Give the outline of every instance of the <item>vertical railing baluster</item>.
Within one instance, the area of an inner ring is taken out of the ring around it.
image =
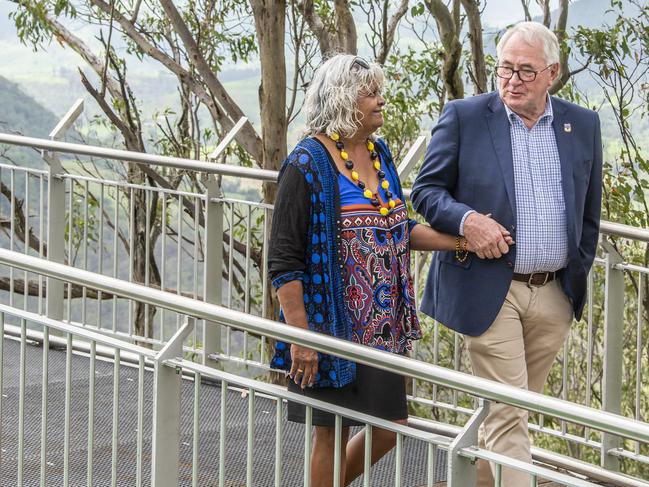
[[[433,365],[439,365],[439,342],[440,340],[439,335],[440,331],[438,322],[434,320],[433,327]],[[435,382],[432,385],[432,393],[431,397],[433,402],[437,402],[438,396],[438,386]]]
[[[152,193],[151,189],[145,189],[145,196],[145,251],[144,260],[145,264],[144,277],[144,285],[148,287],[150,284],[151,250],[150,240],[151,230]],[[144,309],[144,327],[143,334],[145,338],[152,338],[153,335],[150,332],[153,326],[150,322],[150,305],[145,302]]]
[[[460,337],[459,333],[453,333],[454,345],[453,359],[454,365],[454,370],[459,370],[460,366]],[[452,403],[454,407],[458,407],[458,391],[455,389],[453,389],[452,394]]]
[[[98,241],[99,243],[97,251],[98,257],[98,273],[103,275],[103,254],[104,232],[104,210],[105,188],[104,182],[100,186],[99,207],[98,211],[99,227],[99,237]],[[98,330],[102,328],[102,291],[98,290],[97,293],[97,303],[96,308],[97,318],[96,316]]]
[[[26,319],[21,319],[20,354],[20,364],[19,368],[20,372],[19,381],[19,394],[18,417],[18,454],[17,471],[18,485],[23,487],[24,461],[24,451],[25,443],[24,439],[25,403],[26,362]]]
[[[311,469],[311,461],[310,463],[312,444],[312,424],[313,410],[310,405],[305,405],[305,437],[304,460],[304,480],[303,485],[305,487],[310,485]]]
[[[129,190],[129,218],[128,222],[129,228],[129,256],[128,260],[129,264],[128,279],[129,283],[134,281],[134,247],[136,239],[135,208],[135,193],[132,187]],[[134,310],[135,302],[129,299],[128,304],[128,326],[129,324],[128,333],[129,337],[133,337],[135,334],[135,322],[134,324],[135,315]]]
[[[284,403],[282,398],[278,396],[276,403],[276,427],[275,450],[275,487],[283,487],[282,480],[283,447],[283,443]]]
[[[200,198],[194,197],[194,220],[192,224],[193,225],[192,268],[192,295],[193,299],[197,299],[199,294],[198,284],[199,278],[199,267],[198,263],[199,259],[200,236],[199,227],[199,217],[201,209],[201,202]],[[198,327],[194,327],[192,335],[192,348],[194,352],[196,352],[198,339]]]
[[[73,236],[74,228],[73,223],[75,218],[74,209],[74,191],[75,181],[71,179],[69,180],[68,203],[69,208],[68,211],[68,222],[67,229],[68,235],[67,248],[68,262],[71,266],[73,262],[73,255],[72,248],[74,239]],[[72,323],[72,285],[69,281],[66,285],[67,287],[67,299],[65,304],[67,315],[67,321]]]
[[[136,487],[141,487],[143,482],[143,448],[144,426],[144,400],[145,360],[143,355],[139,355],[138,374],[138,404],[137,427],[137,436],[136,440],[137,444],[136,449]]]
[[[45,231],[46,214],[45,213],[45,202],[44,179],[42,173],[39,177],[39,247],[38,256],[41,258],[46,258],[44,250],[46,238]],[[44,276],[40,275],[38,277],[39,286],[38,309],[38,314],[44,314],[44,301],[45,297],[44,290],[44,284],[45,280]]]
[[[222,301],[223,273],[223,234],[224,230],[223,219],[224,212],[221,197],[221,189],[217,178],[213,175],[209,175],[206,182],[205,209],[205,227],[204,236],[205,240],[204,249],[205,256],[203,289],[206,302],[221,305]],[[221,337],[222,327],[214,322],[204,321],[203,326],[203,364],[215,367],[219,364],[209,358],[209,354],[219,354],[221,350]],[[232,252],[232,244],[229,251]]]
[[[12,195],[10,199],[10,211],[9,216],[10,222],[9,226],[10,230],[9,247],[11,251],[15,251],[15,202],[16,198],[15,181],[15,170],[10,168],[10,194]],[[9,289],[9,305],[13,307],[15,296],[14,297],[15,288],[14,275],[15,271],[13,267],[9,267],[9,276],[10,284]]]
[[[594,302],[594,273],[592,268],[588,275],[587,284],[587,359],[586,382],[585,405],[589,407],[591,406],[592,375],[593,355],[594,329],[594,319],[593,314]],[[584,431],[584,438],[589,440],[590,432],[590,428],[586,427]]]
[[[246,248],[245,263],[244,270],[245,268],[244,301],[244,313],[250,313],[250,274],[251,252],[251,237],[252,225],[251,206],[246,204],[247,211],[245,223],[246,225]]]
[[[226,421],[227,407],[227,403],[228,383],[222,379],[221,384],[221,393],[220,416],[219,454],[219,469],[218,473],[219,477],[219,487],[225,487],[225,467],[226,441],[227,425]]]
[[[199,425],[200,419],[200,408],[201,386],[201,373],[196,372],[194,376],[194,401],[193,424],[192,464],[192,487],[198,487],[199,483],[198,479],[199,473],[199,447],[200,429]]]
[[[403,436],[401,433],[397,433],[396,439],[395,460],[395,487],[401,487],[402,483],[402,474],[403,440]]]
[[[41,440],[40,463],[40,487],[46,487],[47,454],[48,424],[48,393],[49,371],[49,327],[43,326],[43,342],[42,365],[41,418]]]
[[[58,155],[54,152],[42,151],[42,157],[49,166],[48,177],[47,232],[47,260],[59,263],[64,263],[65,257],[65,235],[66,227],[65,222],[66,184],[63,176],[64,172]],[[46,281],[46,306],[48,319],[63,320],[64,302],[64,283],[48,277]],[[69,129],[83,112],[84,106],[84,99],[77,99],[64,116],[59,121],[49,134],[50,139],[57,140],[63,139]],[[74,219],[73,204],[73,181],[70,179],[68,205],[68,254],[69,264],[72,265],[72,223]],[[71,284],[67,283],[68,299],[67,305],[68,321],[72,320],[71,303]],[[45,385],[43,391],[47,392]]]
[[[121,193],[119,187],[115,186],[115,193],[114,223],[113,240],[113,252],[112,273],[112,277],[117,278],[118,274],[119,250],[118,244],[119,238],[119,221],[120,197]],[[115,333],[117,329],[117,296],[113,294],[112,301],[112,332]]]
[[[70,445],[71,398],[72,392],[72,334],[67,332],[66,343],[65,385],[64,425],[64,436],[63,481],[64,487],[69,486],[69,467]]]
[[[373,428],[372,424],[366,424],[365,429],[364,457],[363,484],[364,487],[370,487],[371,475],[371,463]]]
[[[93,339],[90,343],[89,372],[89,387],[88,410],[88,423],[87,454],[87,487],[92,487],[93,483],[94,461],[94,433],[95,411],[95,391],[96,379],[95,375],[96,367],[96,343]]]
[[[247,445],[246,468],[246,487],[252,487],[253,475],[253,459],[254,437],[254,414],[255,390],[249,387],[248,392],[248,412],[247,435]]]
[[[637,310],[636,311],[637,315],[636,330],[636,379],[635,396],[634,400],[635,404],[634,418],[639,421],[643,421],[641,410],[641,391],[642,371],[643,345],[642,334],[646,324],[642,319],[644,295],[644,282],[643,284],[644,275],[639,272],[638,277]],[[640,442],[636,440],[634,449],[636,454],[640,454]]]
[[[177,279],[176,277],[177,285],[177,294],[182,295],[182,262],[183,248],[182,244],[183,236],[183,196],[178,194],[178,219],[177,223],[178,227],[177,232],[177,267],[176,271]],[[180,329],[181,318],[179,313],[176,313],[176,329]]]
[[[342,448],[342,417],[336,413],[335,419],[334,432],[334,458],[333,487],[341,487],[341,472],[342,464],[341,460]]]
[[[429,443],[427,449],[427,482],[426,487],[434,487],[436,464],[435,454],[436,456],[436,447],[433,443]]]
[[[111,461],[111,486],[116,487],[117,483],[117,475],[119,436],[119,393],[120,389],[119,385],[120,377],[120,366],[121,356],[120,349],[115,349],[114,362],[113,385],[113,404],[112,427],[112,438]]]
[[[84,182],[83,203],[83,231],[82,254],[82,267],[84,270],[88,270],[88,237],[89,205],[89,183],[86,179]],[[86,326],[87,322],[87,289],[84,285],[82,289],[81,318],[81,322],[82,326]]]
[[[30,236],[31,232],[30,223],[30,201],[29,180],[30,174],[26,171],[24,175],[25,179],[25,199],[24,206],[25,204],[24,215],[25,220],[24,243],[24,253],[28,256],[30,247]],[[29,285],[29,276],[27,270],[24,271],[23,302],[23,309],[28,311]]]
[[[228,267],[228,300],[227,304],[228,308],[232,308],[234,300],[232,295],[234,289],[233,285],[234,277],[234,216],[234,202],[229,202],[229,242]]]
[[[160,270],[160,276],[161,282],[160,286],[161,290],[166,290],[167,286],[166,277],[166,266],[167,254],[166,250],[167,242],[167,193],[161,192],[160,197],[162,198],[161,209],[162,213],[161,222],[161,247]],[[165,344],[165,317],[168,311],[164,308],[159,309],[160,323],[160,342]]]
[[[605,411],[621,414],[622,376],[624,321],[624,271],[616,267],[624,261],[613,245],[606,240],[600,242],[606,251],[605,263],[606,267],[605,294],[604,353],[604,370],[602,388],[602,406]],[[620,447],[620,438],[605,431],[602,435],[601,450],[601,465],[608,470],[619,471],[619,458],[608,453]]]
[[[275,319],[275,317],[267,316],[266,311],[266,304],[268,297],[268,267],[267,263],[268,257],[268,252],[271,221],[271,217],[272,213],[266,207],[262,207],[263,215],[263,232],[261,241],[263,246],[262,249],[262,267],[261,271],[262,293],[262,311],[261,316],[270,319]],[[263,342],[262,344],[262,352],[263,350]]]

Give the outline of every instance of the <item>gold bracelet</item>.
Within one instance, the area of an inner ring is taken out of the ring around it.
[[[468,256],[467,245],[467,240],[460,236],[457,236],[455,240],[455,257],[458,262],[463,263],[465,262]]]

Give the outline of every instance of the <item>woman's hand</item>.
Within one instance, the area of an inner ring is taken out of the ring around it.
[[[318,370],[318,355],[316,351],[312,349],[298,345],[292,344],[290,352],[291,352],[292,366],[289,375],[293,381],[303,389],[314,384]]]

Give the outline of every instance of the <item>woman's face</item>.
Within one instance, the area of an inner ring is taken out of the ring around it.
[[[360,92],[357,101],[357,108],[359,112],[359,119],[361,123],[361,129],[366,132],[371,134],[381,127],[384,122],[382,111],[385,101],[381,94],[380,88],[376,87],[370,93]]]

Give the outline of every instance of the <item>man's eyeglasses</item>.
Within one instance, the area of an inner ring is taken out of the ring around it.
[[[370,66],[368,62],[364,59],[360,57],[356,57],[352,63],[351,68],[352,68],[357,65],[362,68],[365,69],[370,69]]]
[[[537,75],[545,71],[554,64],[550,64],[540,71],[536,71],[527,69],[522,69],[516,70],[509,67],[503,66],[496,66],[496,75],[501,78],[508,80],[512,78],[514,74],[517,74],[521,82],[532,82],[536,79]]]

